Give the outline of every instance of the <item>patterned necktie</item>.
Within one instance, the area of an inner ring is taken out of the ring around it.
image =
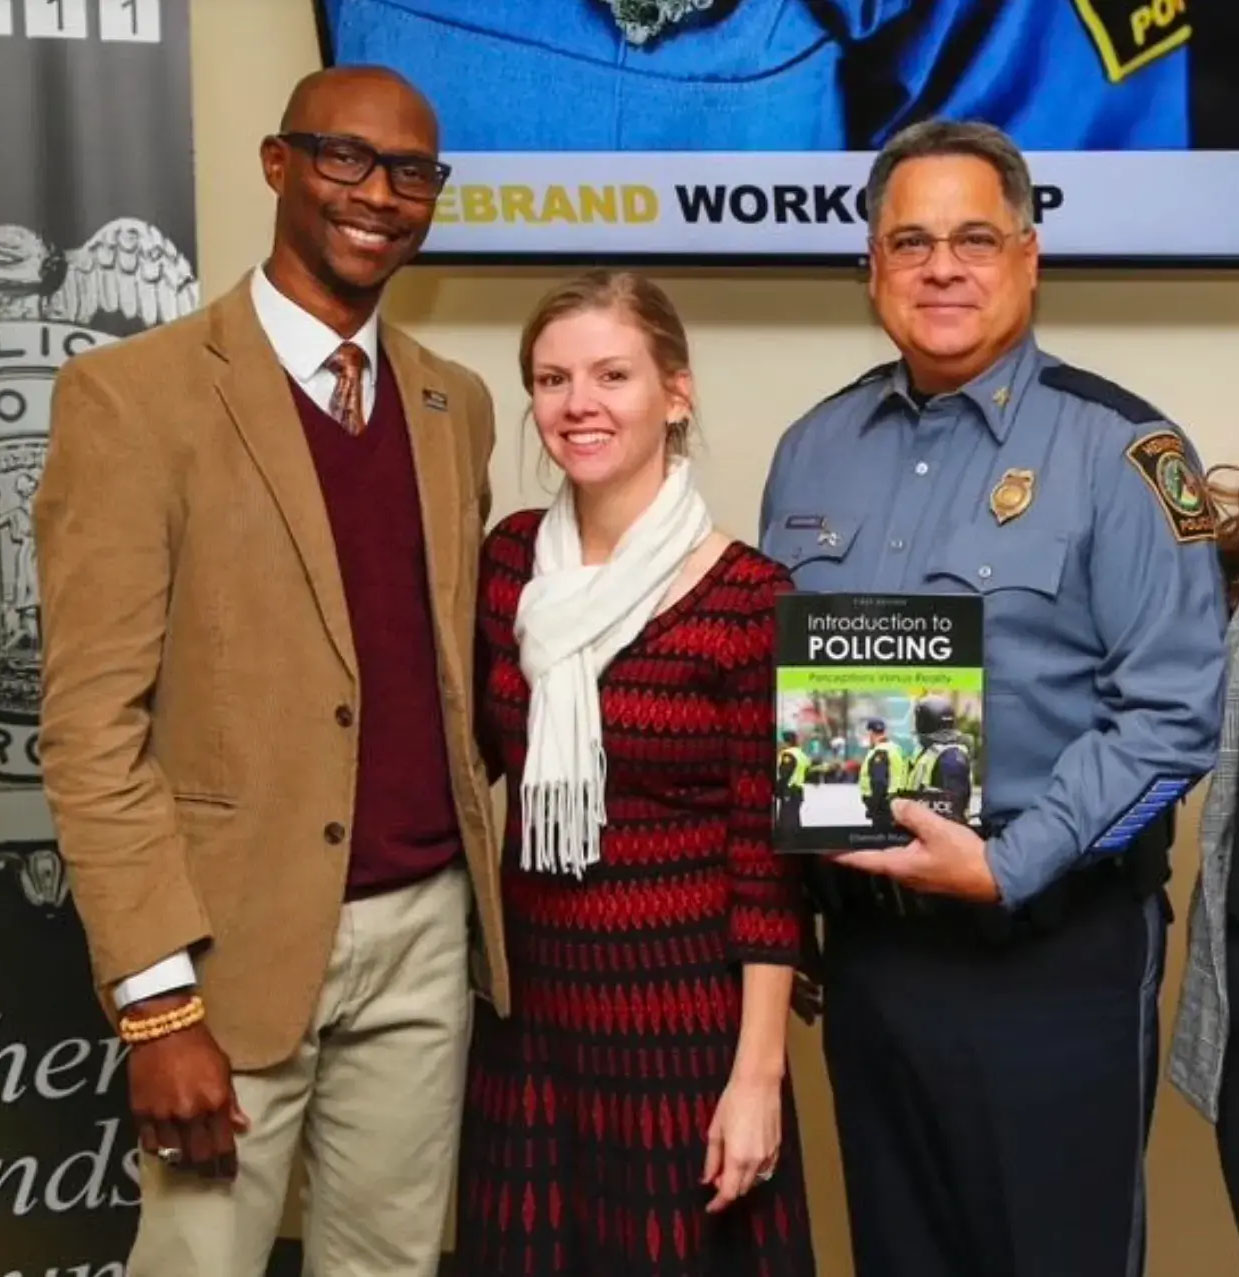
[[[362,373],[367,364],[367,356],[359,346],[351,342],[345,342],[325,361],[324,366],[336,376],[336,383],[328,408],[329,415],[351,435],[359,435],[366,426],[362,396]]]

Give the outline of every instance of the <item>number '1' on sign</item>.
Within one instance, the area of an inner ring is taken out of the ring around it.
[[[160,0],[100,0],[100,37],[105,41],[158,43],[160,39]]]
[[[0,37],[13,35],[12,0],[0,0]]]
[[[25,0],[25,27],[27,38],[50,38],[87,39],[87,23],[86,0]]]

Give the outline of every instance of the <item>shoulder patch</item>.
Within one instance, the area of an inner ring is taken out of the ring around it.
[[[890,361],[872,367],[856,379],[824,398],[821,403],[828,403],[864,386],[889,376],[897,366],[897,361]]]
[[[1156,3],[1137,4],[1130,0],[1074,0],[1075,6],[1096,47],[1108,79],[1115,84],[1139,69],[1177,49],[1191,38],[1192,32],[1186,4],[1181,0],[1160,0]]]
[[[1043,384],[1088,401],[1098,403],[1111,409],[1132,423],[1139,424],[1167,420],[1159,409],[1113,382],[1092,372],[1066,364],[1049,365],[1042,370],[1039,379]]]
[[[1186,455],[1182,438],[1174,430],[1164,429],[1144,436],[1130,445],[1125,454],[1137,469],[1160,503],[1169,521],[1176,540],[1181,543],[1215,539],[1215,525],[1205,484]]]

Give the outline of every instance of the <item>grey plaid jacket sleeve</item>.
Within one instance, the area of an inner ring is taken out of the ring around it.
[[[1192,895],[1189,917],[1188,953],[1169,1061],[1169,1076],[1173,1084],[1212,1122],[1216,1122],[1224,1053],[1229,1033],[1229,1009],[1226,985],[1226,942],[1229,876],[1235,839],[1236,804],[1239,787],[1239,613],[1235,614],[1228,629],[1228,676],[1224,722],[1217,766],[1209,787],[1200,828],[1201,870]]]

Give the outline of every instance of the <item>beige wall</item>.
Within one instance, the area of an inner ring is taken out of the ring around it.
[[[762,478],[780,429],[817,399],[888,355],[885,339],[871,324],[858,278],[844,272],[676,272],[657,272],[683,311],[693,340],[707,445],[700,472],[717,519],[738,535],[752,539]],[[1124,382],[1187,427],[1207,462],[1239,458],[1230,394],[1239,357],[1239,276],[1055,274],[1044,283],[1039,336],[1047,349]],[[272,207],[259,175],[255,150],[262,134],[275,126],[287,92],[297,77],[317,64],[310,0],[193,0],[199,245],[205,296],[214,297],[265,253]],[[515,367],[516,330],[549,277],[544,271],[408,271],[389,295],[388,313],[429,345],[480,370],[496,395],[499,437],[493,472],[498,513],[546,500],[532,472],[533,445],[527,440],[524,474],[518,463],[522,395]],[[1173,1092],[1163,1087],[1152,1149],[1152,1277],[1231,1277],[1239,1268],[1239,1251],[1221,1190],[1210,1130]],[[845,1277],[849,1269],[829,1102],[815,1042],[808,1033],[796,1036],[794,1061],[811,1161],[811,1184],[822,1273]],[[1182,921],[1195,864],[1189,830],[1178,851],[1175,905]],[[1185,927],[1176,927],[1163,1015],[1169,1019],[1181,969]]]

